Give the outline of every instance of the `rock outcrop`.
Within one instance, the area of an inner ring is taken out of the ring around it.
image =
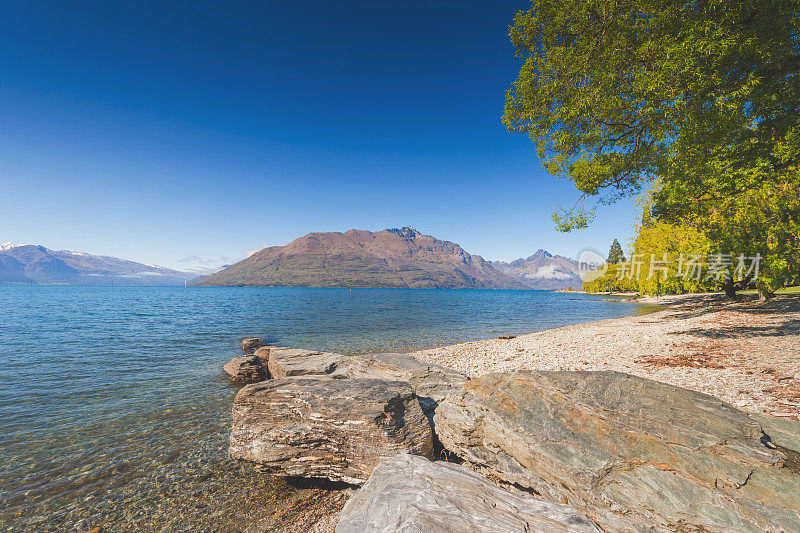
[[[411,384],[426,414],[432,416],[435,408],[447,395],[452,389],[457,388],[464,384],[468,379],[466,375],[458,371],[437,365],[421,361],[407,354],[397,353],[377,353],[350,357],[348,375],[354,378],[367,378],[389,380],[407,381]]]
[[[246,354],[252,354],[259,348],[266,345],[260,338],[256,337],[247,337],[241,340],[241,347],[242,351]]]
[[[800,477],[795,452],[785,447],[797,441],[788,425],[779,426],[781,446],[771,443],[770,428],[727,403],[704,394],[617,372],[546,372],[522,371],[511,374],[492,374],[469,381],[438,405],[435,417],[438,436],[446,448],[498,478],[535,491],[550,501],[565,502],[592,517],[607,530],[639,530],[653,527],[665,531],[800,531]]]
[[[259,358],[253,355],[247,355],[249,356],[235,357],[222,368],[232,379],[236,383],[248,384],[262,381],[267,378],[266,372]]]
[[[354,484],[364,483],[376,465],[383,460],[403,452],[431,458],[433,454],[432,432],[410,385],[404,382],[363,379],[333,379],[323,378],[290,378],[276,379],[246,386],[238,393],[234,402],[229,454],[232,458],[253,463],[259,470],[279,475],[322,478]]]
[[[532,532],[537,533],[581,532],[596,533],[601,531],[592,521],[569,506],[545,501],[523,492],[512,492],[501,488],[462,465],[429,461],[420,457],[402,454],[379,464],[374,470],[367,483],[350,498],[341,511],[335,533],[412,532],[441,533],[470,533],[478,531],[485,533]]]
[[[316,376],[347,377],[347,363],[349,358],[341,354],[322,352],[301,349],[285,348],[272,348],[268,354],[268,367],[270,374],[273,378],[279,378],[303,376]]]

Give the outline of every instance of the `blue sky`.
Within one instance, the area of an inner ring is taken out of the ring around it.
[[[566,235],[554,230],[550,213],[560,205],[571,206],[579,196],[570,183],[544,172],[526,135],[508,133],[500,122],[505,92],[520,66],[506,35],[515,12],[528,6],[524,1],[401,2],[397,1],[243,2],[29,2],[0,2],[0,240],[118,256],[183,269],[213,266],[241,259],[248,250],[285,243],[308,232],[412,226],[493,260],[527,256],[539,248],[574,257],[585,246],[606,250],[614,236],[626,245],[635,216],[629,201],[602,208],[592,228]]]

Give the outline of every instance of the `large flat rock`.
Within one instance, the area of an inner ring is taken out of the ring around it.
[[[376,467],[366,484],[349,499],[341,512],[335,531],[339,533],[383,533],[406,532],[447,533],[509,533],[518,532],[541,533],[580,532],[595,533],[601,531],[592,521],[569,506],[544,501],[522,492],[512,492],[501,488],[483,478],[465,466],[440,462],[432,462],[420,457],[403,454],[386,461]]]
[[[494,374],[468,381],[438,406],[435,417],[438,436],[446,448],[501,479],[536,491],[549,501],[566,502],[593,517],[608,530],[627,530],[651,527],[666,531],[800,531],[800,477],[795,453],[772,443],[759,422],[731,405],[704,394],[616,372],[546,372],[522,371],[508,374]],[[794,442],[790,426],[783,425],[777,440],[785,444]]]
[[[459,387],[469,379],[465,374],[445,367],[421,361],[408,354],[398,353],[378,353],[350,357],[348,373],[350,377],[406,381],[410,383],[415,391],[425,412],[431,416],[438,402],[442,401],[452,389]]]
[[[778,418],[757,414],[750,414],[750,417],[761,424],[763,432],[769,436],[770,443],[773,445],[800,452],[800,422],[794,420]]]
[[[279,378],[303,376],[320,376],[347,377],[347,371],[348,357],[341,354],[290,348],[271,348],[268,353],[268,367],[270,374],[273,378]]]
[[[229,454],[232,458],[254,463],[259,470],[279,475],[323,478],[355,484],[364,483],[378,462],[403,452],[431,458],[433,454],[432,432],[411,386],[405,382],[364,379],[335,379],[321,378],[284,378],[248,385],[238,393],[234,402]]]

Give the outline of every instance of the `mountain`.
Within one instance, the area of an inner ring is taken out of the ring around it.
[[[198,273],[193,277],[187,281],[187,285],[200,285],[200,283],[213,275],[218,272],[231,266],[230,263],[216,269],[212,272],[201,274]]]
[[[492,262],[491,265],[497,270],[516,279],[533,289],[564,289],[570,287],[577,289],[581,287],[582,281],[578,273],[578,262],[565,256],[553,255],[541,249],[525,259],[521,258],[508,263],[500,261]]]
[[[67,251],[55,251],[36,245],[19,245],[12,243],[0,244],[0,284],[44,284],[67,285],[115,285],[140,286],[183,285],[185,280],[195,277],[197,273],[186,273],[160,267],[151,266],[118,258]]]
[[[415,228],[405,227],[374,232],[353,229],[344,233],[311,233],[284,246],[268,247],[198,283],[202,286],[290,286],[313,287],[451,288],[525,289],[525,284],[500,272],[479,256],[469,254],[456,244],[419,233]]]

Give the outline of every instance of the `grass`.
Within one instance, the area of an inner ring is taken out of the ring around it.
[[[775,294],[800,294],[800,286],[793,286],[789,287],[785,287],[777,290]],[[745,291],[740,291],[740,294],[757,294],[757,290],[747,290]]]

